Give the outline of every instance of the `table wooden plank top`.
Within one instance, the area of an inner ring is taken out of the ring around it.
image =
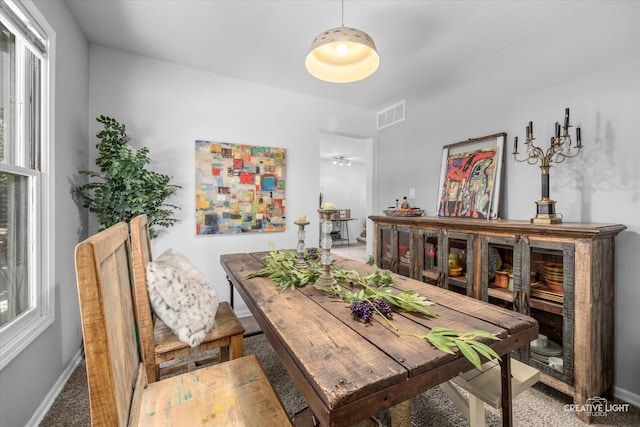
[[[238,291],[322,425],[347,426],[396,405],[473,367],[461,354],[450,355],[436,349],[426,340],[395,332],[378,315],[368,324],[353,319],[347,303],[309,285],[295,290],[280,291],[268,277],[244,278],[264,267],[264,252],[221,255],[221,263],[231,282]],[[435,326],[449,327],[459,331],[481,329],[495,333],[500,337],[500,341],[485,341],[500,355],[506,354],[526,344],[537,337],[538,323],[532,318],[399,275],[393,275],[393,287],[398,290],[414,290],[437,304],[430,308],[439,315],[435,318],[404,312],[395,312],[392,321],[402,331],[426,335]],[[336,263],[364,275],[371,273],[374,267],[362,263],[334,256]]]

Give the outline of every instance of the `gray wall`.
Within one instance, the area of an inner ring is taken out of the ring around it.
[[[507,132],[506,158],[504,163],[503,218],[527,220],[535,215],[535,201],[540,199],[540,168],[523,163],[515,164],[511,155],[514,136],[518,134],[521,148],[526,126],[532,119],[538,142],[547,147],[556,121],[562,123],[566,106],[571,108],[572,126],[581,126],[585,157],[553,166],[551,170],[551,198],[557,201],[556,210],[563,214],[565,221],[623,223],[629,228],[616,239],[615,368],[615,385],[619,397],[640,403],[640,365],[636,362],[640,349],[640,311],[637,306],[640,299],[638,254],[640,250],[640,172],[640,2],[612,2],[583,3],[571,19],[562,20],[563,26],[541,25],[538,33],[530,34],[517,45],[506,46],[492,56],[468,65],[465,70],[451,70],[448,80],[440,80],[428,94],[406,94],[406,121],[379,131],[375,183],[378,199],[378,213],[409,186],[416,186],[416,204],[427,209],[429,215],[436,214],[442,146],[500,132]],[[571,47],[587,42],[593,47],[590,57],[573,57]],[[404,173],[397,173],[400,164]]]
[[[80,169],[86,169],[88,160],[89,46],[69,11],[66,2],[59,0],[39,0],[34,3],[56,32],[57,43],[55,77],[55,163],[55,243],[54,247],[55,283],[55,322],[0,372],[0,425],[10,427],[23,426],[36,414],[52,389],[58,386],[57,382],[81,348],[82,336],[80,321],[73,255],[75,246],[87,233],[81,224],[86,224],[86,214],[81,214],[70,194],[71,183]]]

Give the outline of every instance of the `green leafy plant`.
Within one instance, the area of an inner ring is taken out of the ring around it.
[[[132,218],[141,214],[147,214],[151,239],[157,236],[157,227],[169,227],[178,221],[173,215],[178,206],[166,203],[165,200],[182,187],[170,183],[170,176],[146,169],[150,161],[148,155],[149,149],[145,147],[137,150],[128,144],[130,138],[126,133],[126,127],[111,117],[102,115],[96,119],[105,128],[96,135],[101,141],[96,145],[98,156],[95,162],[100,171],[81,170],[79,174],[86,175],[90,182],[74,187],[73,193],[82,200],[83,206],[96,215],[103,230],[121,221],[129,223]]]

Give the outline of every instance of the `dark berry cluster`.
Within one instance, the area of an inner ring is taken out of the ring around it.
[[[363,322],[368,323],[372,319],[374,311],[373,306],[369,302],[365,301],[354,301],[351,305],[351,311],[353,316],[357,318],[361,318]]]
[[[378,311],[388,318],[392,318],[393,313],[391,308],[387,301],[380,299],[373,299],[372,301]]]
[[[392,318],[392,311],[390,305],[385,301],[381,299],[372,299],[370,300],[360,301],[356,301],[352,302],[351,307],[351,311],[353,316],[357,318],[361,318],[363,322],[368,323],[372,319],[374,312],[374,306],[380,313],[388,318]]]

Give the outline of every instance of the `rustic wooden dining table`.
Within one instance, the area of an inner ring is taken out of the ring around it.
[[[447,327],[463,332],[479,328],[497,334],[499,341],[485,340],[501,356],[502,416],[504,426],[512,426],[512,413],[510,357],[504,357],[537,337],[539,324],[533,318],[462,295],[399,275],[393,275],[393,287],[398,290],[414,290],[436,304],[429,308],[438,314],[435,318],[404,312],[394,312],[392,321],[401,332],[395,331],[381,319],[367,323],[354,319],[347,303],[309,285],[291,290],[280,290],[269,277],[245,278],[265,266],[264,258],[269,252],[222,254],[221,263],[229,280],[244,301],[298,388],[321,426],[351,426],[389,408],[407,407],[413,397],[473,368],[470,362],[458,352],[452,355],[439,351],[426,340],[405,333],[428,334],[433,326]],[[373,272],[374,266],[333,255],[335,263],[364,275]]]

